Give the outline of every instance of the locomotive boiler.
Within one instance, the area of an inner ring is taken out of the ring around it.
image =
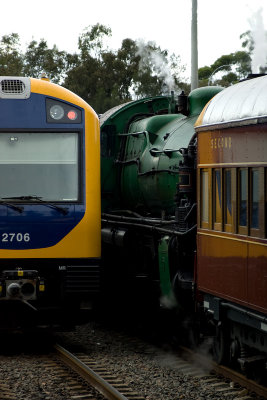
[[[185,313],[193,308],[192,296],[194,271],[194,262],[196,246],[196,195],[195,191],[196,145],[194,125],[204,106],[222,88],[216,87],[209,87],[193,90],[187,99],[183,92],[175,102],[174,97],[154,97],[135,101],[116,107],[102,115],[100,119],[101,130],[102,226],[102,240],[104,269],[108,288],[111,280],[118,285],[118,290],[112,289],[112,297],[118,292],[120,299],[124,296],[131,297],[134,303],[141,302],[142,308],[151,306],[155,299],[159,299],[162,306],[174,306],[179,302],[182,306],[181,312]]]

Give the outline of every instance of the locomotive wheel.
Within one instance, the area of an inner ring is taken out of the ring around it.
[[[213,355],[214,361],[215,361],[219,364],[227,363],[228,359],[228,348],[229,350],[228,343],[227,335],[224,329],[220,326],[222,325],[217,325],[216,330],[216,334],[213,340]]]

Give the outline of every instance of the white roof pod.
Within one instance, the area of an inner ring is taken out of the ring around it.
[[[227,88],[216,95],[209,104],[204,114],[201,126],[224,124],[230,125],[234,124],[243,125],[254,122],[251,120],[256,119],[254,123],[257,123],[258,118],[267,117],[267,75],[243,81],[237,84]]]

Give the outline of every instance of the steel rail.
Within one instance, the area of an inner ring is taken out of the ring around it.
[[[75,356],[68,351],[57,343],[54,347],[63,363],[69,367],[70,369],[74,371],[80,376],[89,384],[101,393],[106,399],[111,400],[129,400],[111,385]]]
[[[192,357],[194,361],[198,363],[203,366],[207,365],[208,362],[212,370],[218,374],[222,375],[226,378],[230,379],[234,382],[245,388],[249,391],[254,393],[267,399],[267,387],[262,385],[251,379],[250,379],[241,373],[230,368],[226,366],[217,364],[214,360],[212,360],[201,354],[195,352],[183,346],[180,346],[180,349],[186,354],[189,359]]]
[[[248,378],[244,375],[225,366],[221,365],[219,365],[213,362],[213,370],[218,373],[222,374],[225,378],[228,378],[239,384],[240,386],[244,387],[251,392],[253,392],[260,396],[267,399],[267,388]]]

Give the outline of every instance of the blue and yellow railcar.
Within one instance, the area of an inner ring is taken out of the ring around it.
[[[80,310],[88,307],[98,293],[99,285],[100,243],[100,147],[99,120],[93,109],[78,96],[67,90],[44,79],[13,77],[0,77],[0,312],[2,328],[12,328],[33,325],[44,325],[63,326],[75,322]]]

